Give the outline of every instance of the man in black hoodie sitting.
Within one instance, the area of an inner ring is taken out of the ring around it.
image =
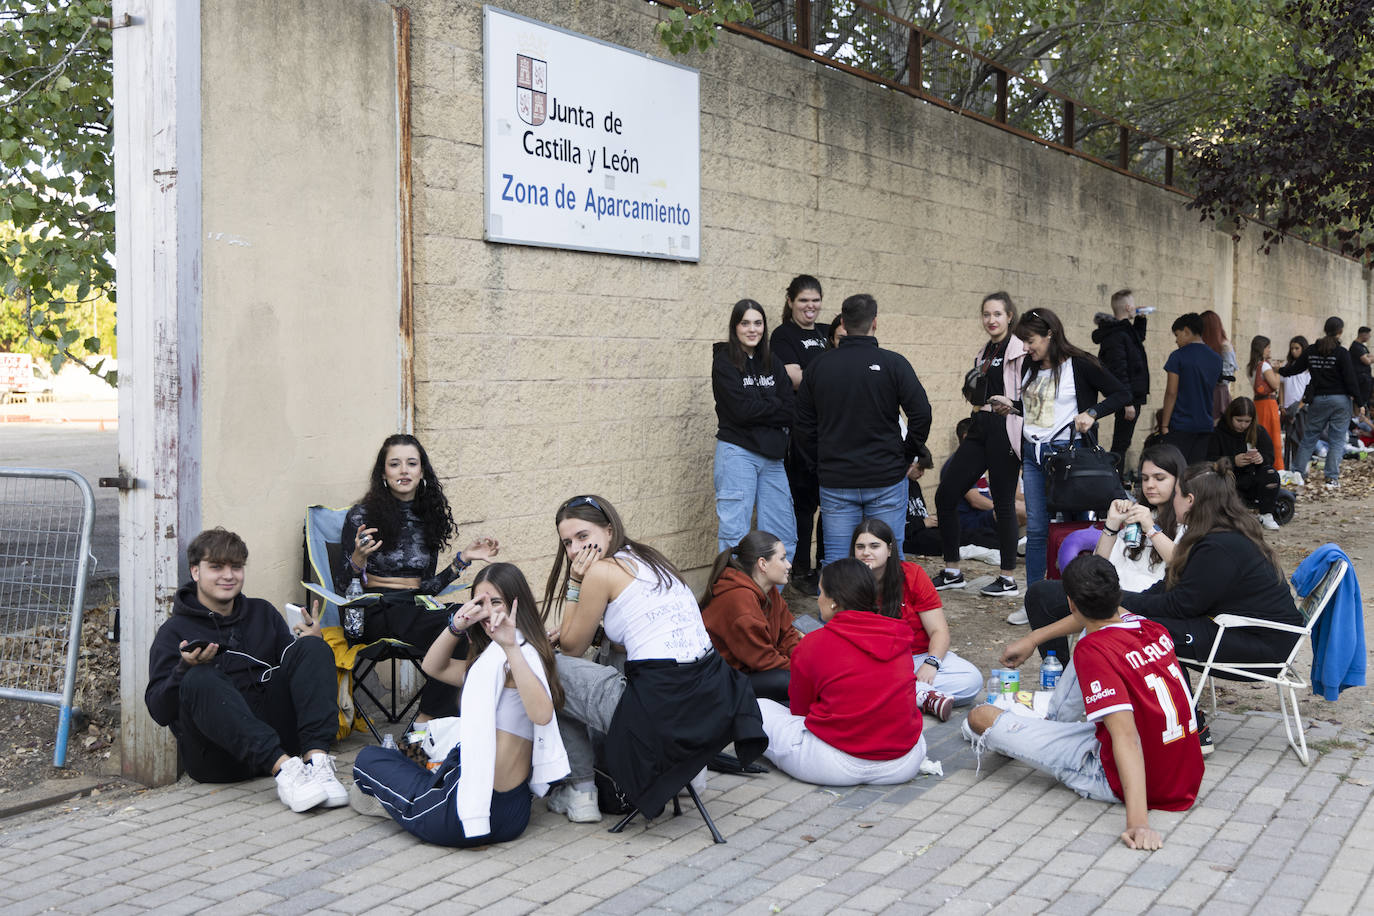
[[[170,728],[177,739],[185,771],[198,782],[235,782],[269,774],[275,777],[279,798],[294,811],[347,805],[347,790],[336,780],[334,760],[327,752],[337,729],[336,680],[333,653],[315,631],[295,638],[271,603],[242,595],[247,548],[240,536],[221,528],[201,532],[187,548],[191,579],[178,590],[171,618],[160,627],[151,647],[145,702],[155,722]]]
[[[1099,313],[1094,317],[1098,328],[1092,333],[1092,340],[1099,345],[1099,359],[1104,367],[1131,391],[1131,403],[1116,411],[1112,441],[1109,451],[1116,456],[1120,468],[1124,469],[1125,454],[1132,441],[1136,423],[1148,398],[1150,380],[1148,362],[1143,343],[1146,333],[1147,318],[1143,315],[1138,316],[1132,290],[1122,289],[1111,295],[1112,314]]]

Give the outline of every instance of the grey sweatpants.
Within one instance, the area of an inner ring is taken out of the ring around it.
[[[557,674],[565,696],[564,708],[557,712],[557,721],[570,766],[569,782],[592,780],[595,757],[593,734],[598,739],[604,737],[626,687],[626,677],[614,668],[561,654],[556,656]]]

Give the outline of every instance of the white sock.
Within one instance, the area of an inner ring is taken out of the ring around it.
[[[313,765],[316,761],[327,762],[328,758],[328,755],[322,752],[318,752],[310,756],[309,763]]]
[[[595,787],[594,779],[588,779],[584,780],[573,781],[572,786],[574,790],[580,793],[588,793],[594,791]]]
[[[961,571],[957,569],[953,569],[946,567],[943,572],[948,576],[952,577],[956,577],[961,575]]]

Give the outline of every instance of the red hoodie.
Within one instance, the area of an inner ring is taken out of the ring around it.
[[[789,693],[791,714],[804,716],[806,728],[827,744],[847,754],[869,760],[891,760],[909,753],[921,737],[922,717],[917,702],[911,654],[912,629],[905,621],[873,613],[844,610],[835,615],[824,627],[805,636],[793,652]]]
[[[715,648],[732,667],[745,672],[788,669],[790,655],[800,640],[800,633],[793,624],[793,616],[776,588],[770,588],[764,593],[748,574],[728,566],[712,586],[712,599],[702,611],[702,618]]]

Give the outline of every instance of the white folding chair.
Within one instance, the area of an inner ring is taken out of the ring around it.
[[[1211,677],[1212,714],[1216,714],[1216,675],[1233,680],[1247,680],[1274,684],[1277,689],[1280,709],[1289,743],[1305,766],[1311,764],[1298,704],[1298,688],[1309,689],[1309,680],[1298,675],[1295,663],[1305,637],[1309,638],[1349,567],[1345,561],[1337,561],[1331,565],[1319,583],[1297,606],[1306,621],[1303,627],[1225,613],[1213,618],[1219,629],[1205,662],[1185,660],[1184,664],[1201,671],[1201,679],[1194,694],[1194,708],[1200,700],[1203,688]],[[1299,636],[1287,658],[1280,662],[1218,662],[1215,657],[1228,630],[1242,627],[1268,629],[1293,633]]]

